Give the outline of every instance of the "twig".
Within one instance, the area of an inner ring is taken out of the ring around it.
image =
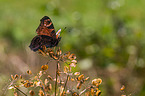
[[[67,83],[69,76],[68,74],[67,77],[64,87],[64,88],[62,92],[63,92],[62,95],[64,93]]]
[[[62,95],[64,93],[67,83],[69,76],[69,75],[68,73],[67,77],[64,87],[63,91],[61,92],[63,92]],[[70,66],[69,64],[69,68],[70,69]],[[71,71],[69,70],[69,72]]]
[[[84,93],[87,89],[84,89],[84,90],[80,92],[79,96]]]
[[[92,88],[90,87],[92,86],[88,87],[82,91],[80,92],[79,96],[81,96],[87,89]]]
[[[14,86],[14,88],[15,88],[20,92],[26,96],[27,96],[25,93],[18,88]]]
[[[56,96],[57,88],[57,76],[58,72],[59,60],[57,60],[57,64],[56,71],[56,76],[55,89],[55,96]]]

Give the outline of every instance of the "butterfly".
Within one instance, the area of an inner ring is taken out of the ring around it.
[[[29,46],[31,50],[36,51],[39,49],[42,49],[42,46],[46,46],[48,48],[49,46],[49,48],[57,46],[59,42],[61,39],[62,38],[58,36],[60,36],[61,29],[60,28],[56,34],[55,31],[53,24],[51,20],[48,16],[44,16],[40,21],[40,24],[36,30],[37,36],[34,37],[31,42],[30,46]]]

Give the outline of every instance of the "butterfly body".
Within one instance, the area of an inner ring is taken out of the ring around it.
[[[59,33],[57,32],[56,34],[55,32],[53,24],[49,17],[45,16],[40,20],[40,24],[39,26],[36,30],[36,31],[38,35],[33,38],[29,47],[30,47],[31,50],[36,51],[39,49],[43,49],[42,48],[43,45],[47,47],[48,48],[49,46],[49,48],[57,46],[61,38],[60,36],[59,38]]]

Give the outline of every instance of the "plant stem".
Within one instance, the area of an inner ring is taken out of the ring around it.
[[[56,76],[55,89],[55,96],[56,96],[57,90],[57,76],[58,72],[59,60],[57,60],[57,64],[56,71]]]
[[[87,89],[91,88],[91,86],[87,88],[80,92],[79,96],[81,96]]]
[[[18,88],[14,86],[14,88],[15,88],[20,92],[26,96],[27,96],[25,93]]]
[[[62,95],[64,93],[67,83],[69,76],[68,74],[67,77],[64,87]]]
[[[63,91],[61,92],[63,92],[62,94],[62,96],[64,92],[66,87],[69,76],[69,75],[68,73],[67,77],[64,87]],[[70,64],[69,67],[69,73],[71,71],[70,68]]]
[[[79,96],[84,93],[87,89],[84,89],[84,90],[80,92]]]

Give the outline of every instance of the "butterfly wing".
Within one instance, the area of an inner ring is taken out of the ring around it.
[[[29,46],[31,50],[36,51],[39,49],[40,49],[40,48],[42,45],[42,37],[40,36],[35,36],[32,40],[30,46]]]
[[[55,39],[56,37],[55,29],[54,28],[53,24],[51,20],[48,16],[44,16],[40,21],[40,24],[36,30],[37,34],[40,35],[44,35],[49,36]]]
[[[37,35],[39,36],[35,36],[32,40],[30,46],[29,46],[31,50],[36,51],[39,49],[43,50],[42,49],[42,45],[44,45],[48,48],[49,47],[50,48],[56,46],[58,44],[58,40],[57,39],[53,40],[53,38],[49,36],[43,35]]]
[[[58,31],[56,35],[53,24],[50,18],[46,16],[45,16],[40,20],[40,24],[39,26],[36,30],[36,31],[38,35],[33,38],[29,47],[30,47],[31,50],[36,51],[39,49],[42,49],[43,44],[44,45],[48,48],[49,46],[50,48],[53,47],[57,46],[61,38],[60,36],[59,38],[60,32],[61,30]]]

